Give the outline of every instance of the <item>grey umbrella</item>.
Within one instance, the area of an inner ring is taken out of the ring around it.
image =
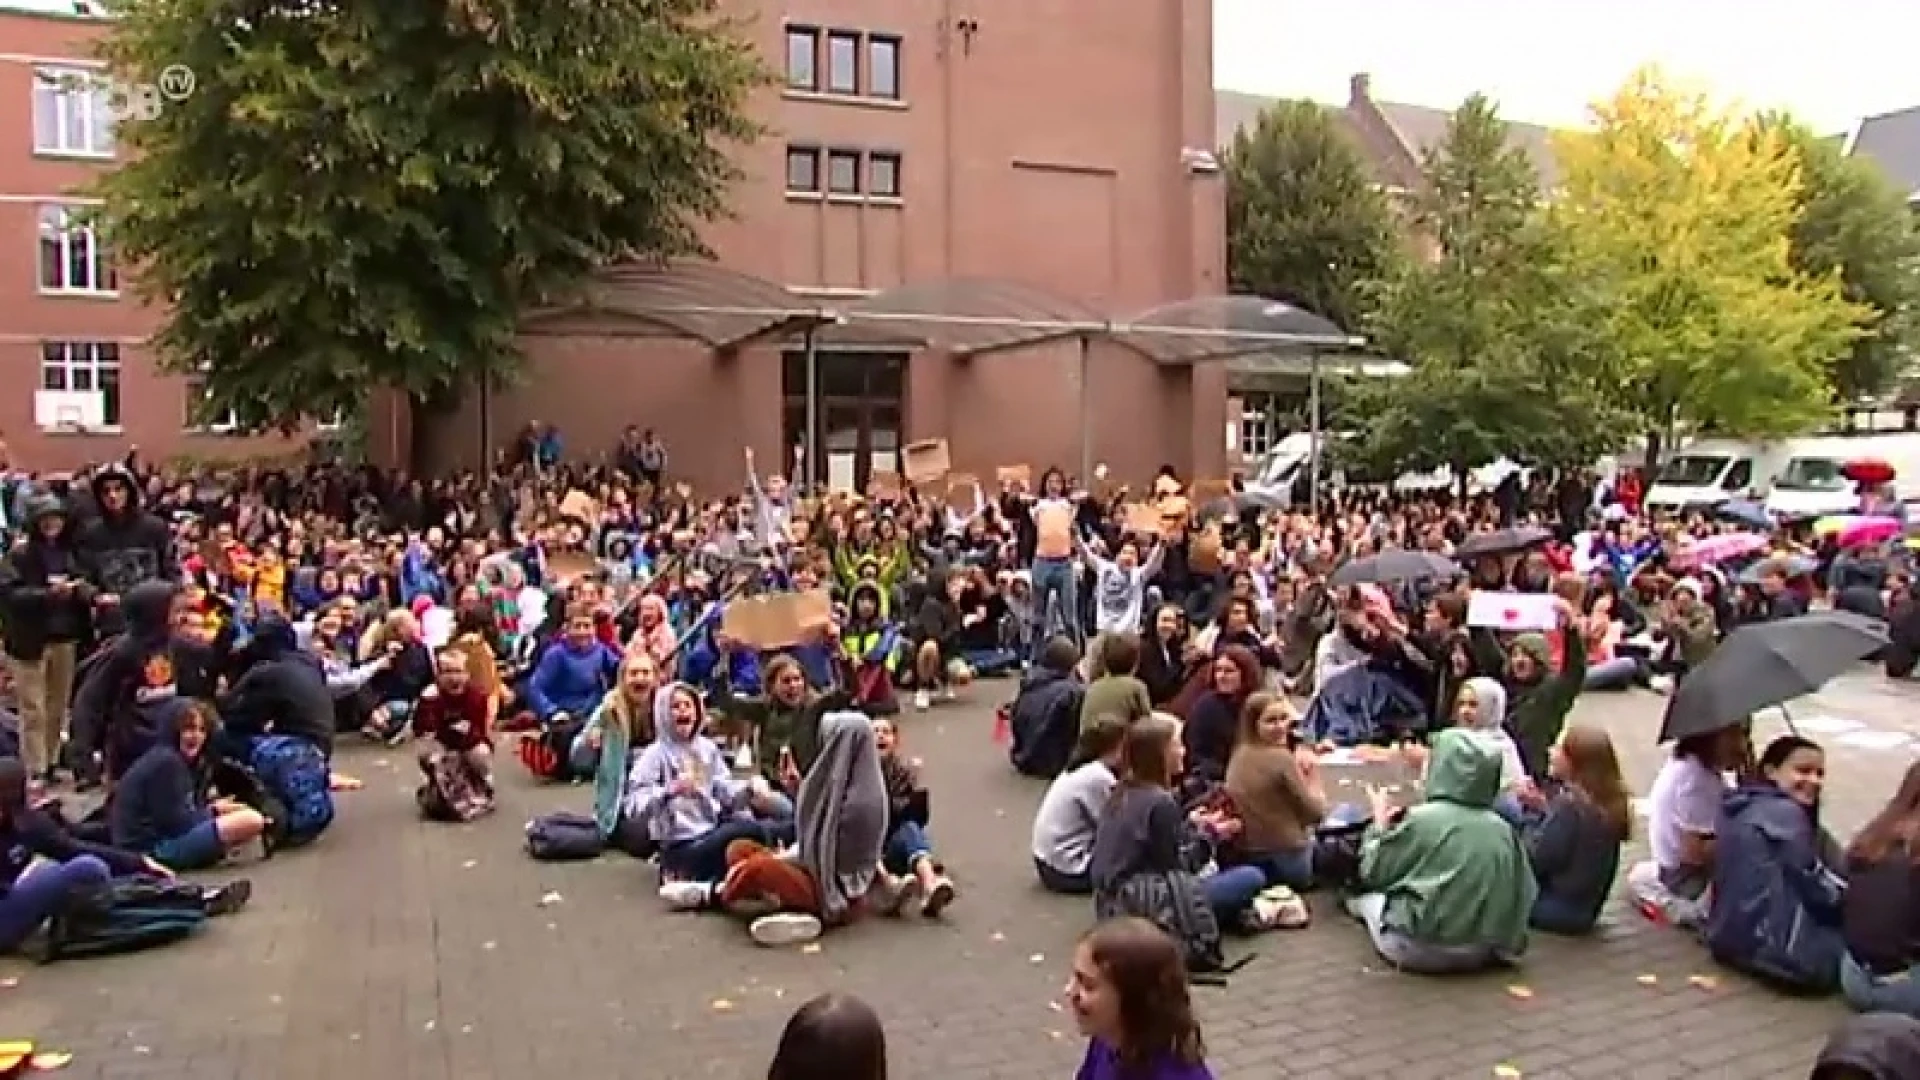
[[[1200,507],[1196,515],[1202,522],[1218,518],[1235,517],[1248,513],[1257,513],[1267,510],[1284,508],[1285,501],[1274,495],[1256,492],[1238,492],[1230,496],[1212,500]]]
[[[1815,691],[1889,643],[1884,622],[1840,611],[1827,611],[1736,628],[1703,663],[1685,677],[1672,695],[1662,723],[1661,742],[1708,733],[1745,723],[1753,713]]]
[[[1454,552],[1456,559],[1463,561],[1484,556],[1504,555],[1523,551],[1551,540],[1553,535],[1549,530],[1535,527],[1514,527],[1469,535]]]
[[[1339,567],[1329,578],[1329,586],[1344,587],[1367,583],[1382,584],[1450,578],[1459,573],[1459,568],[1449,559],[1426,551],[1396,549],[1350,561]]]

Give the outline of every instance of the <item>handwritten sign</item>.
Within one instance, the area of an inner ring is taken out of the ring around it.
[[[771,594],[736,600],[728,603],[723,613],[722,630],[729,638],[758,650],[779,649],[797,644],[828,626],[831,621],[831,598],[826,590],[813,590],[808,592]]]
[[[889,471],[875,471],[871,476],[869,483],[869,496],[877,501],[885,501],[899,498],[903,490],[903,482],[899,474]]]
[[[927,484],[945,477],[951,470],[951,458],[948,444],[945,439],[931,439],[914,442],[906,446],[902,451],[903,465],[907,479],[915,484]]]
[[[1557,627],[1559,618],[1555,595],[1547,594],[1478,590],[1469,597],[1467,623],[1469,627],[1508,631],[1548,631]]]
[[[1004,487],[1026,489],[1031,487],[1032,479],[1032,468],[1027,465],[998,466],[996,473],[997,482]]]
[[[1163,529],[1165,522],[1161,509],[1153,505],[1137,503],[1129,503],[1123,507],[1125,528],[1129,533],[1158,535]]]

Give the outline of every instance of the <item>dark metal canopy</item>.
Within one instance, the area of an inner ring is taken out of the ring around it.
[[[900,286],[851,302],[838,313],[844,322],[881,324],[942,347],[957,356],[975,356],[1105,332],[1106,318],[1090,306],[1018,283],[983,278],[955,278]]]
[[[584,316],[611,316],[649,323],[716,348],[731,348],[768,338],[778,338],[832,321],[833,317],[823,306],[773,282],[701,260],[676,260],[657,264],[629,264],[604,270],[593,278],[580,302],[533,312],[522,323],[533,334]]]
[[[1343,350],[1358,343],[1331,321],[1302,309],[1251,294],[1191,298],[1158,307],[1108,327],[1109,337],[1163,364],[1180,365],[1258,354],[1300,355]]]

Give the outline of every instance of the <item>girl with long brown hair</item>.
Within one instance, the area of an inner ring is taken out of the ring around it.
[[[1204,1041],[1189,998],[1188,975],[1177,943],[1148,920],[1123,916],[1102,923],[1084,937],[1076,950],[1065,997],[1079,1029],[1088,1039],[1087,1051],[1077,1075],[1095,1080],[1211,1080],[1213,1075],[1206,1065]]]
[[[1920,1017],[1920,761],[1909,766],[1895,795],[1855,837],[1845,853],[1848,886],[1842,902],[1842,930],[1847,949],[1841,965],[1841,988],[1850,1005],[1863,1012],[1896,1012]]]
[[[1542,820],[1527,830],[1528,857],[1539,889],[1530,920],[1532,927],[1552,933],[1583,934],[1594,929],[1619,869],[1621,847],[1630,836],[1633,810],[1614,747],[1605,730],[1585,725],[1570,726],[1550,751],[1549,776],[1557,783]]]
[[[1243,709],[1239,731],[1226,771],[1224,785],[1243,824],[1239,845],[1244,863],[1260,868],[1268,885],[1284,885],[1301,890],[1312,885],[1312,854],[1314,831],[1328,811],[1329,803],[1311,746],[1292,746],[1297,714],[1284,695],[1264,691],[1251,696]]]

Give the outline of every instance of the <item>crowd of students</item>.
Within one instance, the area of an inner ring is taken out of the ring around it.
[[[743,489],[704,500],[668,476],[665,448],[643,437],[605,466],[568,465],[543,434],[513,467],[434,480],[334,467],[170,475],[129,460],[76,475],[17,479],[2,505],[16,541],[0,568],[0,619],[18,713],[18,797],[0,791],[0,848],[32,854],[0,873],[0,946],[13,947],[103,879],[202,869],[258,843],[271,851],[317,839],[354,781],[332,767],[337,738],[416,744],[423,815],[463,823],[492,811],[503,748],[543,779],[592,782],[592,812],[529,822],[529,848],[555,858],[617,850],[658,861],[668,906],[740,914],[756,942],[787,944],[871,913],[942,916],[958,892],[931,839],[931,799],[896,715],[931,708],[981,676],[1018,676],[1004,720],[1015,766],[1052,780],[1034,824],[1031,854],[1044,887],[1092,897],[1100,920],[1139,917],[1171,933],[1186,967],[1225,966],[1221,932],[1300,925],[1306,888],[1338,885],[1384,957],[1408,971],[1455,971],[1514,961],[1532,928],[1579,934],[1599,920],[1632,825],[1628,794],[1606,733],[1565,721],[1581,691],[1666,683],[1700,664],[1730,626],[1798,615],[1817,589],[1844,606],[1907,610],[1906,576],[1886,550],[1821,548],[1783,531],[1744,570],[1689,562],[1694,543],[1739,527],[1712,517],[1643,525],[1579,477],[1503,498],[1460,501],[1354,493],[1312,510],[1272,508],[1243,493],[1197,503],[1171,468],[1144,491],[1081,491],[1056,469],[1031,486],[1013,469],[990,495],[976,482],[805,493],[745,461]],[[1652,866],[1629,876],[1643,907],[1683,922],[1711,885],[1745,874],[1783,875],[1774,853],[1711,840],[1729,827],[1781,830],[1783,798],[1818,832],[1808,744],[1769,746],[1741,790],[1717,806],[1720,749],[1682,743],[1653,790]],[[1352,746],[1375,746],[1424,780],[1426,799],[1408,808],[1383,790],[1357,810],[1336,805],[1322,776]],[[1466,559],[1459,574],[1402,575],[1337,586],[1335,573],[1389,551],[1449,556],[1506,521],[1545,525],[1525,540]],[[766,594],[822,590],[830,601],[786,646],[765,650],[728,633],[728,608]],[[1907,952],[1862,944],[1820,969],[1858,1001],[1885,1001]],[[1557,624],[1548,634],[1469,625],[1473,595],[1488,590],[1552,595]],[[1727,961],[1760,970],[1775,922],[1727,911],[1708,938]],[[68,782],[105,805],[78,821],[59,797]],[[231,911],[245,890],[213,890],[208,905]],[[1855,858],[1894,861],[1884,839]]]

